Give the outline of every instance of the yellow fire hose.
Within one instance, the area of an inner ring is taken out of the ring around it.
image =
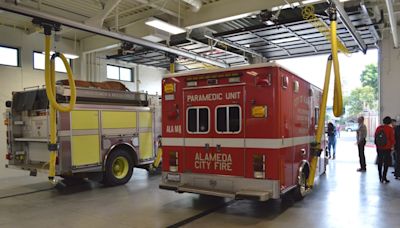
[[[333,112],[336,117],[341,116],[343,112],[343,103],[341,85],[339,66],[338,55],[338,47],[336,29],[337,25],[336,18],[336,10],[331,7],[330,10],[332,10],[330,17],[331,22],[330,27],[330,39],[332,48],[332,52],[331,56],[329,56],[326,69],[324,85],[321,103],[321,106],[319,112],[319,117],[315,139],[315,141],[312,145],[311,151],[313,156],[310,165],[310,173],[307,182],[307,187],[313,187],[318,159],[322,150],[321,147],[321,139],[324,132],[323,132],[325,125],[325,117],[329,87],[331,70],[333,61],[335,78],[334,83],[334,95]]]
[[[50,35],[46,34],[45,39],[45,78],[46,92],[49,102],[50,128],[50,142],[48,148],[50,152],[49,169],[49,173],[48,177],[50,182],[55,183],[56,167],[56,161],[58,148],[57,139],[57,122],[56,115],[57,111],[66,112],[72,111],[75,105],[76,101],[76,91],[75,82],[73,76],[72,71],[68,62],[64,55],[60,53],[53,54],[50,60],[50,52],[51,40]],[[55,68],[55,57],[60,57],[64,64],[67,72],[70,89],[70,101],[68,106],[64,106],[57,103],[56,99]]]

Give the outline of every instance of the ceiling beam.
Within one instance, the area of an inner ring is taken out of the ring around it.
[[[106,1],[105,5],[102,11],[98,14],[97,15],[86,20],[85,21],[84,23],[88,25],[94,26],[100,28],[101,28],[104,22],[104,21],[107,17],[112,11],[114,9],[115,9],[122,0],[110,0]]]
[[[134,25],[136,25],[137,22],[152,16],[158,11],[154,9],[150,9],[138,14],[134,14],[129,16],[120,18],[118,23],[119,25],[119,29],[121,29]],[[114,28],[115,22],[114,24],[114,20],[110,21],[107,21],[107,25],[108,24],[112,25],[111,28]]]
[[[135,0],[135,1],[149,6],[155,9],[172,16],[176,17],[180,17],[179,13],[175,12],[178,10],[178,5],[170,3],[172,1],[169,1],[165,2],[165,5],[161,4],[162,5],[159,5],[152,1],[148,0]],[[170,4],[167,4],[168,3]]]

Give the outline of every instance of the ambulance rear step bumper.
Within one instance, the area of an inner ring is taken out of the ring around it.
[[[169,190],[175,191],[179,193],[185,193],[183,192],[193,193],[223,197],[237,199],[246,199],[260,201],[266,201],[272,198],[272,193],[264,191],[258,191],[246,190],[235,192],[230,192],[219,190],[209,189],[205,189],[197,187],[190,186],[188,185],[176,186],[165,184],[160,184],[160,189]]]
[[[163,171],[160,188],[173,191],[180,193],[187,192],[210,195],[238,199],[249,199],[261,201],[265,201],[271,199],[279,199],[281,194],[280,184],[279,180],[258,179],[224,175],[208,174],[192,173],[184,172],[186,173],[168,172]]]

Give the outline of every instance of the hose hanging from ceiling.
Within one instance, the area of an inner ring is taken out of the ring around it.
[[[48,147],[49,152],[50,150],[49,170],[48,179],[53,183],[55,183],[56,168],[57,152],[59,148],[57,141],[57,121],[56,117],[57,111],[64,112],[68,112],[72,111],[75,105],[76,101],[76,90],[74,78],[69,64],[65,56],[61,53],[57,53],[53,54],[50,59],[50,55],[51,37],[50,39],[51,32],[51,28],[45,28],[45,78],[46,92],[49,102],[50,130],[50,141]],[[70,90],[70,101],[68,106],[60,105],[56,100],[55,68],[55,58],[57,57],[61,58],[62,62],[63,62],[67,72]]]

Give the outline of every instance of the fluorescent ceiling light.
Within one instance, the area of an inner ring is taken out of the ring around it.
[[[260,12],[261,11],[256,11],[254,12],[246,13],[229,17],[219,19],[202,23],[189,26],[186,27],[186,29],[192,29],[209,26],[212,25],[226,22],[251,16],[254,14],[259,14]]]
[[[300,39],[296,37],[288,37],[290,38],[285,38],[274,40],[269,41],[275,44],[283,43],[287,42],[296,41]]]
[[[186,30],[184,29],[168,23],[159,19],[152,17],[145,22],[145,24],[153,27],[167,32],[171,34],[178,34],[186,32]]]
[[[71,59],[76,59],[80,57],[78,55],[70,54],[62,53],[66,58]],[[54,51],[50,51],[50,56],[54,54],[55,52]],[[45,52],[42,52],[42,54],[45,54]]]

